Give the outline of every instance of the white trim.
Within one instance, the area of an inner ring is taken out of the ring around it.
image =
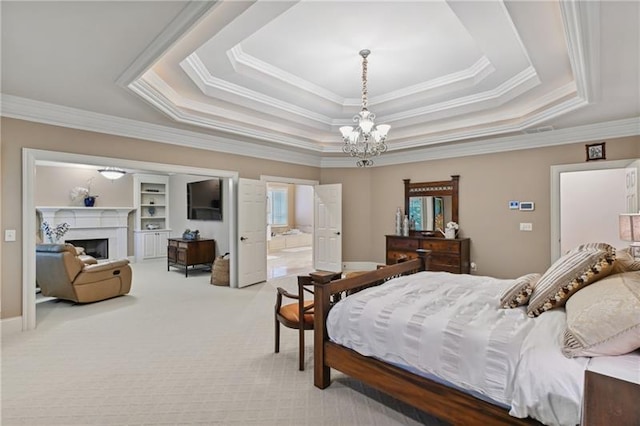
[[[216,1],[212,2],[196,1],[190,1],[180,12],[163,30],[151,43],[127,68],[114,82],[125,89],[130,83],[139,78],[172,46],[211,9],[223,2]]]
[[[315,180],[300,179],[287,177],[282,177],[265,175],[261,175],[259,180],[263,181],[277,183],[284,183],[302,185],[307,185],[314,186],[319,184],[319,181]]]
[[[152,141],[258,158],[269,158],[284,162],[315,167],[356,167],[352,157],[319,156],[315,154],[306,154],[287,149],[211,136],[205,134],[105,115],[3,94],[0,115],[8,117],[48,124]],[[440,159],[560,145],[596,140],[640,135],[640,117],[625,119],[545,132],[541,134],[527,134],[462,143],[430,147],[404,152],[389,152],[373,160],[379,165],[393,165]],[[323,153],[328,154],[341,153],[342,145],[335,147],[325,147]],[[100,164],[108,167],[113,164]]]
[[[228,178],[230,210],[229,227],[231,261],[230,276],[232,288],[237,288],[237,260],[235,254],[235,241],[237,237],[236,210],[236,191],[239,172],[171,164],[147,162],[134,160],[120,159],[62,152],[22,148],[23,171],[22,200],[22,221],[23,241],[22,264],[23,277],[22,282],[22,331],[35,329],[36,325],[35,290],[35,249],[36,243],[35,239],[36,231],[34,220],[28,220],[30,212],[35,212],[34,194],[35,184],[34,180],[36,161],[54,161],[68,163],[85,163],[102,166],[112,165],[116,163],[121,167],[171,174],[177,173]]]
[[[317,167],[319,166],[319,159],[317,155],[298,152],[290,149],[275,147],[253,142],[241,141],[220,136],[214,136],[197,132],[178,129],[168,126],[154,124],[47,103],[3,94],[1,116],[71,128],[140,139],[181,146],[259,158],[275,158],[279,161]]]
[[[579,96],[591,103],[597,101],[599,97],[600,77],[600,6],[598,1],[564,0],[559,2],[567,46],[567,51],[574,76]]]
[[[607,139],[640,135],[640,117],[635,118],[595,124],[534,134],[527,134],[475,141],[471,144],[454,144],[447,146],[438,146],[428,147],[407,152],[388,152],[379,157],[372,158],[376,166],[382,166],[460,157],[538,148]],[[323,157],[321,163],[320,168],[342,167],[355,167],[355,158],[343,156]]]
[[[635,161],[634,159],[628,159],[624,160],[588,162],[583,163],[569,164],[551,166],[550,173],[551,188],[550,211],[551,221],[550,225],[551,257],[551,263],[555,262],[560,256],[561,252],[560,229],[560,174],[567,172],[613,169],[624,168]]]
[[[17,317],[7,318],[1,320],[0,322],[1,336],[4,337],[10,334],[20,333],[23,329],[23,319],[22,315]]]

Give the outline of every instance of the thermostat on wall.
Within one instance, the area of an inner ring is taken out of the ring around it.
[[[532,211],[535,209],[535,205],[534,202],[529,202],[521,201],[519,206],[519,210],[524,211]]]

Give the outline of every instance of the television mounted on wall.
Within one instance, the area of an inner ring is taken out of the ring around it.
[[[217,178],[200,181],[187,183],[187,218],[190,220],[216,221],[222,221],[222,179]]]

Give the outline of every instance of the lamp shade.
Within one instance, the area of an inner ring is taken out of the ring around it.
[[[624,241],[640,241],[640,213],[624,213],[619,215],[619,238]]]

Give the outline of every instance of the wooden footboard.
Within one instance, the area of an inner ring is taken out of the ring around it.
[[[455,425],[541,425],[537,421],[530,419],[519,419],[509,416],[507,410],[481,400],[461,391],[411,373],[381,361],[361,355],[354,351],[329,341],[326,326],[328,313],[333,303],[345,294],[380,284],[392,278],[402,275],[407,275],[427,269],[429,252],[421,251],[417,259],[386,267],[350,278],[332,281],[330,276],[312,275],[314,282],[314,309],[315,313],[314,334],[314,385],[322,390],[331,384],[330,368],[338,370],[402,401]]]

